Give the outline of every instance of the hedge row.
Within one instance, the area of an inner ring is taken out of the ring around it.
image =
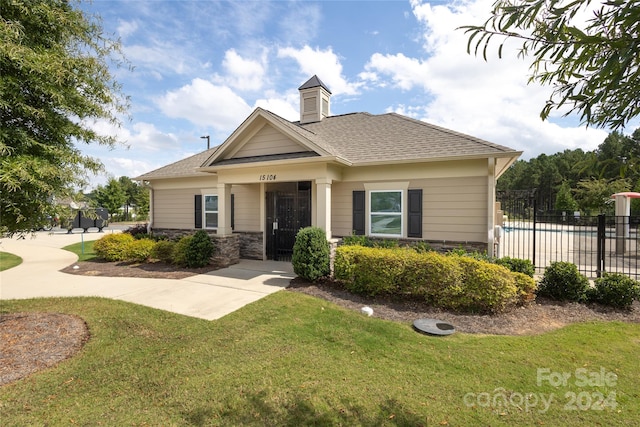
[[[342,246],[336,249],[334,269],[334,277],[343,284],[346,289],[355,293],[369,295],[390,295],[408,298],[420,298],[437,307],[459,311],[479,313],[498,313],[522,304],[535,298],[536,283],[532,278],[524,274],[511,272],[505,267],[463,256],[445,255],[435,252],[420,252],[399,248],[372,248],[360,246]]]
[[[214,245],[207,233],[203,231],[199,231],[192,235],[183,237],[176,242],[165,240],[156,241],[149,238],[136,239],[132,234],[126,233],[106,235],[94,243],[94,251],[98,257],[110,261],[145,262],[151,260],[157,260],[185,267],[202,267],[208,265],[214,252]]]

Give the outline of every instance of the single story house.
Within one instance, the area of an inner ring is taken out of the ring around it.
[[[215,239],[218,250],[232,262],[238,258],[261,259],[290,259],[295,235],[300,228],[311,225],[324,229],[330,241],[353,234],[390,239],[423,240],[433,245],[464,246],[493,252],[496,220],[495,181],[522,153],[513,149],[397,114],[352,113],[332,116],[330,112],[331,92],[316,75],[300,86],[300,120],[292,122],[259,107],[219,146],[136,177],[150,186],[150,228],[155,232],[178,236],[203,228]]]

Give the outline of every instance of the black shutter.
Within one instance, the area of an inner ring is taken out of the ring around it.
[[[365,219],[366,215],[365,196],[365,191],[353,191],[353,204],[352,208],[353,214],[353,233],[356,235],[365,235]]]
[[[231,229],[234,230],[235,228],[235,199],[234,194],[231,194]]]
[[[195,222],[194,227],[197,228],[202,228],[202,195],[195,195],[194,202],[194,213],[195,211],[194,218]]]
[[[410,189],[408,192],[408,224],[407,237],[422,238],[422,189]]]

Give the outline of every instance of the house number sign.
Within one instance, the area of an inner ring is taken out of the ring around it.
[[[276,174],[261,174],[263,175],[259,175],[259,180],[262,181],[275,181],[276,179]]]

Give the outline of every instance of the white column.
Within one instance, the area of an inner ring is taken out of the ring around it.
[[[230,235],[232,234],[231,221],[231,184],[217,184],[218,206],[218,223],[217,234],[223,236]]]
[[[323,178],[321,179],[316,179],[316,207],[317,205],[316,225],[326,231],[327,240],[332,238],[331,223],[331,191],[332,179]]]

